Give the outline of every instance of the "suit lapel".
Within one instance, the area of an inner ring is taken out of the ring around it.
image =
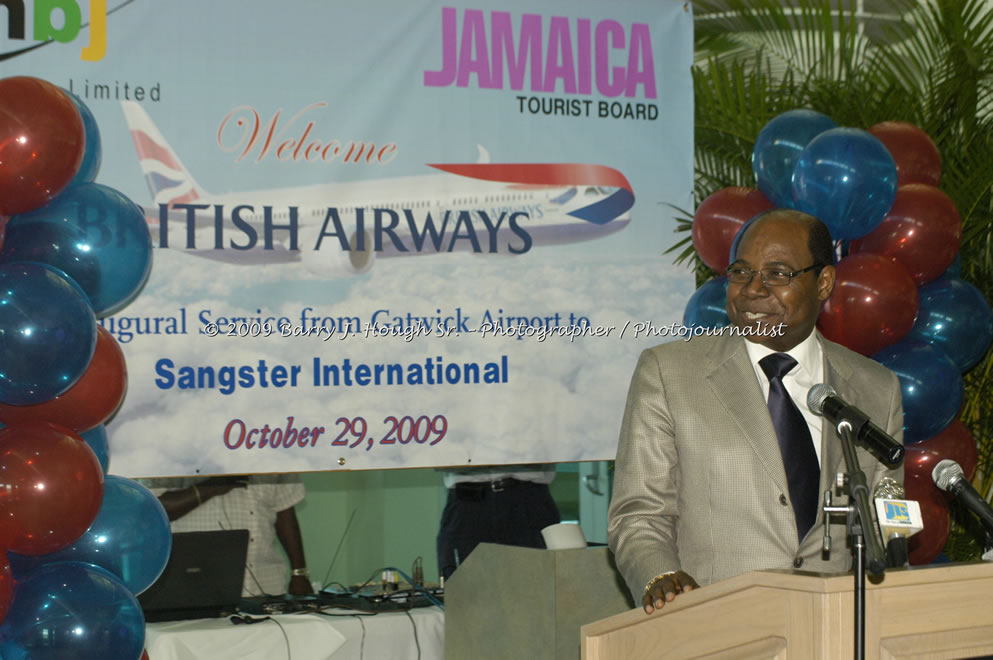
[[[768,409],[741,337],[721,337],[707,354],[707,362],[704,366],[707,381],[729,416],[737,425],[743,438],[748,442],[769,476],[784,493],[788,492],[788,484],[778,443]],[[847,401],[856,401],[857,394],[850,382],[852,369],[843,352],[830,342],[821,341],[824,370],[824,382],[834,387],[839,397]],[[823,419],[821,438],[821,474],[820,493],[833,488],[836,475],[844,470],[844,455],[835,428],[828,420]],[[813,534],[807,534],[806,542],[812,543]],[[823,518],[823,511],[818,511],[818,524]]]
[[[707,355],[709,372],[707,379],[716,396],[724,406],[730,418],[735,421],[743,437],[750,445],[771,478],[784,492],[788,492],[788,485],[782,458],[774,428],[758,381],[744,345],[744,339],[739,337],[721,337]]]

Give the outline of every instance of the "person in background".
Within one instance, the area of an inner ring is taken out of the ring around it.
[[[285,593],[300,595],[313,593],[303,549],[302,537],[294,506],[305,498],[304,486],[295,475],[230,475],[205,478],[164,478],[141,480],[159,498],[170,520],[172,532],[209,531],[223,529],[249,529],[249,544],[242,596],[281,595]],[[278,539],[289,561],[289,570],[274,542]]]
[[[529,465],[456,469],[444,471],[444,483],[448,492],[437,538],[437,551],[440,576],[447,580],[480,542],[538,548],[545,548],[541,530],[560,521],[560,514],[548,487],[555,475],[555,466],[551,464],[533,464]]]

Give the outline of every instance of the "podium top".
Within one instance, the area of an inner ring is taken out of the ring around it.
[[[757,588],[825,595],[852,592],[854,588],[853,574],[828,574],[794,570],[772,569],[750,572],[696,589],[688,593],[680,595],[655,615],[646,615],[641,607],[582,626],[583,637],[605,634],[640,624],[651,618],[673,614],[736,594]],[[939,584],[946,590],[951,583],[969,583],[979,580],[993,580],[993,562],[977,562],[975,563],[947,564],[894,569],[888,569],[878,583],[866,582],[867,592],[902,587]]]

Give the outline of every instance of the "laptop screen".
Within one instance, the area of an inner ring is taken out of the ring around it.
[[[249,536],[248,529],[174,533],[171,553],[167,565],[156,582],[137,597],[144,611],[146,621],[162,621],[223,616],[234,612],[240,600],[245,571]]]

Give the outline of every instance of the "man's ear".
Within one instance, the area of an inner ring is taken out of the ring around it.
[[[836,281],[836,268],[833,266],[825,266],[818,275],[817,285],[818,299],[822,302],[829,298],[834,289]]]

